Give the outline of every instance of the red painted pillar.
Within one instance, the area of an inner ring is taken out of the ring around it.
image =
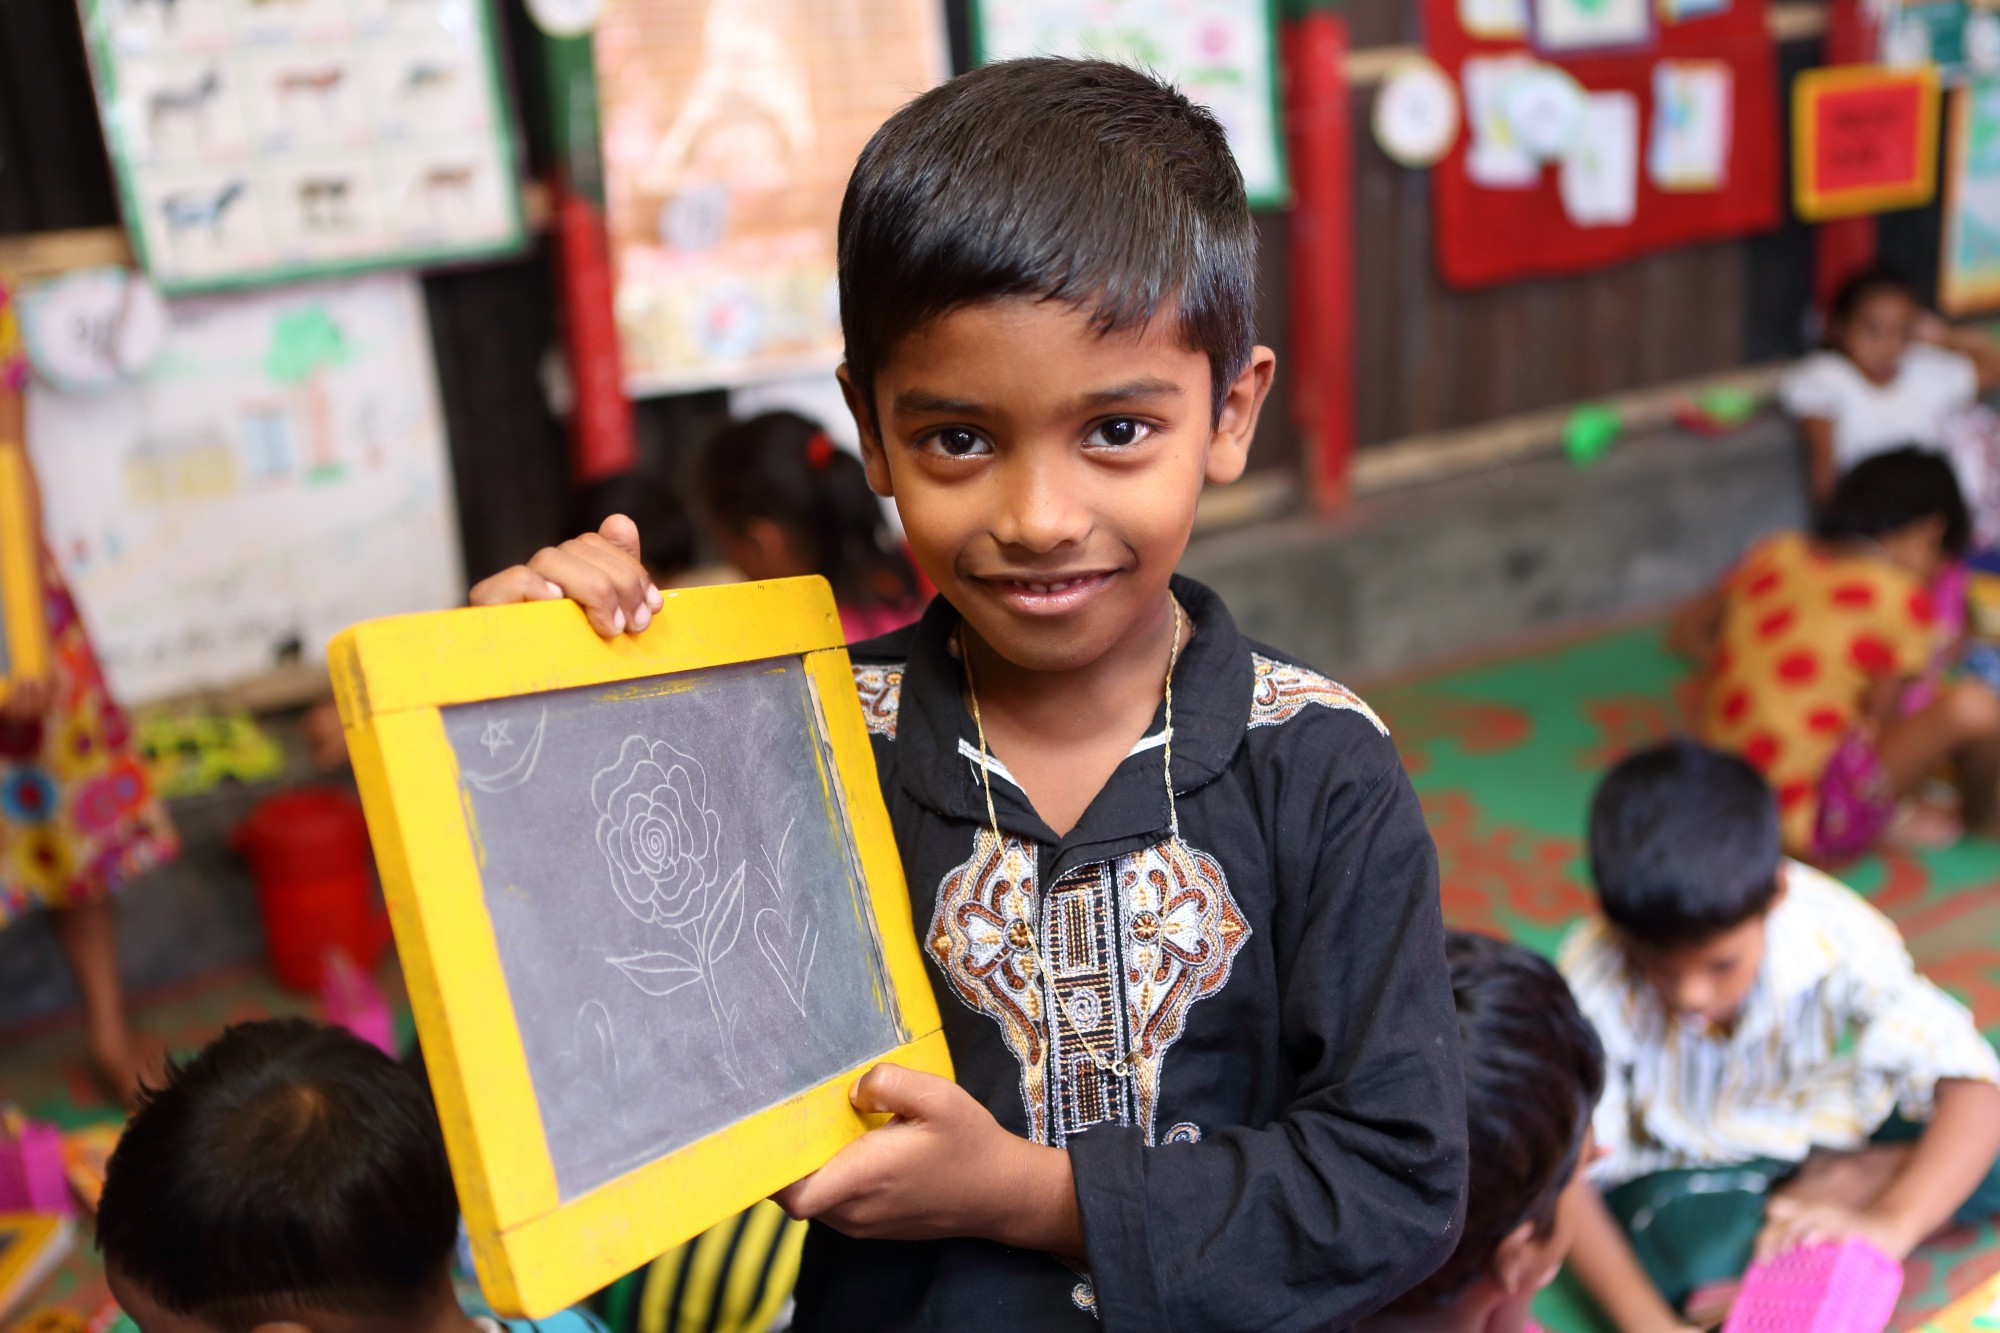
[[[1824,313],[1841,284],[1850,276],[1875,264],[1878,250],[1877,219],[1867,215],[1822,223],[1817,227],[1814,268],[1814,298]],[[1831,0],[1824,43],[1824,59],[1827,66],[1874,62],[1877,48],[1876,27],[1864,12],[1861,0]]]
[[[1293,197],[1290,215],[1290,292],[1291,366],[1280,369],[1290,382],[1293,411],[1305,432],[1310,493],[1316,509],[1329,513],[1347,504],[1353,440],[1354,331],[1351,116],[1344,64],[1348,43],[1345,21],[1334,13],[1311,12],[1282,26],[1281,43],[1285,84],[1285,117]]]

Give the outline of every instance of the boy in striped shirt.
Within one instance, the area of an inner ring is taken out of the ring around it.
[[[1590,813],[1590,857],[1603,917],[1577,926],[1561,949],[1560,966],[1605,1046],[1606,1087],[1593,1124],[1601,1156],[1590,1174],[1595,1187],[1567,1201],[1577,1233],[1570,1260],[1578,1277],[1624,1333],[1685,1327],[1679,1306],[1695,1321],[1751,1260],[1801,1245],[1859,1236],[1900,1260],[1946,1221],[1980,1219],[2000,1210],[2000,1063],[1965,1008],[1917,972],[1894,926],[1857,894],[1819,871],[1782,858],[1776,800],[1760,775],[1742,759],[1680,740],[1628,757],[1601,784]]]

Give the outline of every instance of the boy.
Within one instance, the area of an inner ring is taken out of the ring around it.
[[[1605,1078],[1601,1047],[1559,974],[1548,962],[1518,945],[1475,933],[1451,931],[1446,946],[1464,1059],[1471,1168],[1465,1220],[1456,1250],[1437,1272],[1385,1312],[1364,1322],[1362,1333],[1516,1333],[1535,1328],[1527,1316],[1532,1299],[1557,1273],[1573,1237],[1560,1202],[1587,1187],[1584,1169],[1592,1155],[1590,1121]]]
[[[2000,1179],[1991,1174],[2000,1143],[2000,1064],[1965,1009],[1917,973],[1894,927],[1858,895],[1820,872],[1781,858],[1777,800],[1747,761],[1682,740],[1633,755],[1611,770],[1594,799],[1589,830],[1591,864],[1605,919],[1581,924],[1561,950],[1561,967],[1604,1043],[1609,1079],[1594,1125],[1601,1152],[1592,1190],[1575,1198],[1573,1268],[1613,1321],[1625,1331],[1677,1327],[1676,1307],[1705,1285],[1733,1281],[1751,1260],[1800,1245],[1860,1236],[1899,1260],[1948,1219],[1988,1217],[2000,1203]]]
[[[454,1290],[451,1267],[459,1226],[457,1203],[439,1126],[426,1090],[411,1071],[343,1029],[288,1018],[232,1026],[188,1065],[170,1069],[165,1086],[145,1093],[108,1164],[96,1230],[113,1296],[145,1333],[503,1333],[496,1320],[466,1315]],[[604,1333],[584,1311],[570,1311],[539,1323],[515,1322],[514,1333]]]
[[[1107,63],[1038,59],[985,66],[920,97],[886,123],[860,156],[843,205],[839,241],[846,390],[873,488],[895,499],[914,557],[941,594],[918,625],[853,649],[856,676],[959,1083],[881,1066],[859,1081],[856,1106],[897,1116],[781,1196],[793,1214],[814,1218],[797,1291],[801,1328],[1304,1330],[1347,1326],[1422,1279],[1453,1246],[1465,1167],[1465,1127],[1431,841],[1392,744],[1373,713],[1342,686],[1244,641],[1214,594],[1173,574],[1203,485],[1240,475],[1274,363],[1252,342],[1254,238],[1239,174],[1214,117],[1143,74]],[[475,603],[573,596],[603,634],[644,627],[660,604],[635,559],[632,525],[618,520],[476,587]]]

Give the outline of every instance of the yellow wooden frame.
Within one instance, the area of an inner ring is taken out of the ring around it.
[[[39,677],[48,673],[49,657],[44,596],[40,574],[40,555],[35,537],[37,526],[32,504],[27,461],[18,442],[0,440],[0,617],[4,617],[8,662],[7,672],[0,676],[0,701],[7,697],[13,677]]]
[[[1792,88],[1794,204],[1800,219],[1815,222],[1927,205],[1936,196],[1941,87],[1936,67],[1927,65],[1908,69],[1888,69],[1867,64],[1810,69],[1797,76]],[[1914,173],[1907,179],[1872,187],[1831,190],[1821,186],[1814,173],[1818,146],[1818,103],[1827,96],[1895,85],[1909,86],[1919,95],[1918,144]]]
[[[561,1199],[479,874],[455,757],[439,710],[449,705],[632,680],[764,659],[800,656],[815,687],[906,1044],[878,1058],[950,1077],[951,1068],[833,599],[822,578],[672,591],[647,632],[605,640],[590,629],[579,606],[561,601],[395,617],[365,623],[339,634],[329,649],[330,665],[402,964],[484,1293],[503,1315],[539,1317],[555,1312],[811,1171],[869,1127],[848,1100],[861,1066],[564,1203]]]

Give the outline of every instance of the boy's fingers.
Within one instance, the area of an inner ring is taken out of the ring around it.
[[[608,516],[599,527],[598,534],[636,562],[641,558],[640,538],[636,523],[626,515],[619,513]]]
[[[628,614],[621,603],[619,582],[602,561],[586,557],[579,549],[580,543],[573,542],[557,548],[545,548],[530,559],[528,568],[545,581],[559,586],[564,594],[582,605],[593,628],[602,636],[612,637],[623,632],[628,622]]]
[[[564,543],[561,549],[597,567],[610,581],[615,593],[618,608],[623,612],[627,623],[635,632],[644,628],[650,620],[657,594],[644,567],[637,558],[601,534],[591,533]]]
[[[903,1118],[921,1118],[927,1104],[935,1093],[935,1077],[897,1065],[885,1063],[874,1066],[857,1082],[851,1099],[854,1106],[865,1113],[888,1114]]]

